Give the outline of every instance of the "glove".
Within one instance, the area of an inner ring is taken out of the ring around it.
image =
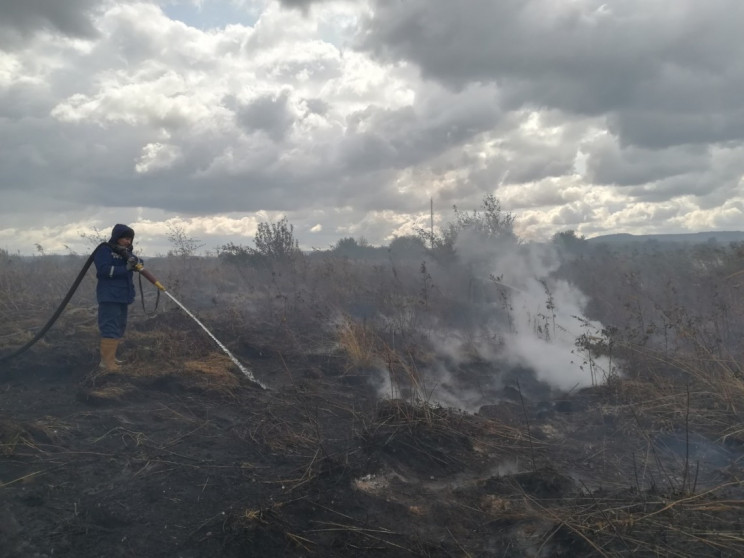
[[[127,259],[126,267],[127,271],[141,271],[144,267],[140,260],[136,256],[132,255]]]

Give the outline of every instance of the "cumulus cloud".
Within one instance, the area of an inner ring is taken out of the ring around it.
[[[414,226],[433,198],[443,221],[451,205],[471,209],[489,192],[518,214],[517,231],[535,238],[549,236],[564,225],[584,233],[659,231],[666,228],[732,222],[732,201],[741,200],[744,68],[739,62],[744,44],[738,28],[744,6],[736,0],[638,0],[609,4],[594,0],[527,0],[520,2],[417,0],[404,1],[238,0],[95,0],[0,2],[0,212],[4,222],[42,228],[61,190],[70,209],[114,207],[127,212],[143,206],[166,217],[271,212],[313,216],[309,243],[352,231],[376,244]],[[112,188],[125,189],[129,196],[112,196]]]
[[[143,147],[141,156],[138,160],[135,166],[135,171],[139,173],[146,173],[153,172],[160,169],[168,169],[180,158],[181,154],[177,146],[161,143],[150,143]]]

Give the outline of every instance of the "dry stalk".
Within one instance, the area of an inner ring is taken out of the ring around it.
[[[536,465],[535,460],[534,449],[532,441],[532,436],[530,431],[530,427],[529,420],[524,400],[522,395],[521,386],[517,380],[517,385],[525,421],[527,432],[527,437],[529,442],[530,452],[533,473],[536,469]]]
[[[285,536],[297,547],[307,552],[311,552],[311,546],[316,544],[314,542],[308,539],[292,533],[285,532]]]
[[[385,528],[365,528],[354,525],[347,525],[331,522],[313,522],[326,527],[311,530],[308,532],[315,532],[319,533],[326,532],[346,532],[359,534],[363,536],[385,544],[392,547],[408,551],[408,549],[391,541],[384,539],[379,535],[385,535],[400,536],[400,534]]]
[[[46,473],[43,471],[34,471],[23,476],[4,483],[0,483],[0,489],[4,488],[16,483],[22,482],[26,482],[32,479],[37,476]]]

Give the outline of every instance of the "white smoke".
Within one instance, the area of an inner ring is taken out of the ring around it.
[[[505,336],[505,357],[511,363],[531,368],[539,379],[560,390],[569,390],[590,385],[606,376],[611,371],[608,357],[591,357],[575,345],[581,334],[593,337],[601,336],[602,324],[585,319],[586,298],[576,287],[563,280],[551,281],[546,275],[538,278],[529,278],[523,281],[524,289],[517,290],[512,296],[513,331]]]
[[[426,333],[434,353],[420,376],[414,389],[402,393],[382,362],[374,383],[380,397],[414,397],[432,403],[473,412],[502,398],[507,388],[527,389],[530,397],[551,397],[552,390],[567,391],[603,382],[612,371],[608,357],[592,355],[577,341],[602,339],[603,325],[585,317],[588,298],[574,285],[556,276],[561,264],[556,251],[549,245],[502,242],[466,230],[460,232],[455,248],[459,259],[455,267],[428,266],[446,304],[459,299],[447,313],[439,313],[434,299],[435,310],[427,316],[427,320],[411,319],[420,333]],[[390,321],[390,330],[397,329],[397,320],[380,316]]]
[[[477,334],[444,328],[432,334],[432,341],[439,354],[457,365],[466,361],[474,352],[493,363],[492,389],[503,387],[500,373],[511,368],[532,370],[538,380],[557,390],[566,391],[602,382],[611,371],[611,362],[607,357],[590,355],[583,347],[577,346],[577,340],[582,336],[589,339],[601,337],[602,324],[586,319],[585,312],[588,299],[576,286],[554,275],[560,264],[557,254],[550,245],[500,243],[473,235],[461,234],[455,247],[462,262],[490,289],[501,290],[501,302],[490,302],[494,315],[508,313],[508,321],[492,322]],[[465,409],[473,409],[486,402],[487,397],[462,386],[462,392],[454,388],[450,373],[438,366],[429,370],[441,385],[435,396],[443,403]]]

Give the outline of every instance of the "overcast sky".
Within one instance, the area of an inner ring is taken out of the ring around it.
[[[91,246],[82,236],[123,221],[136,229],[140,248],[151,255],[166,253],[168,226],[177,226],[212,250],[228,241],[251,246],[257,223],[288,217],[303,248],[326,248],[346,236],[381,244],[428,224],[431,197],[439,223],[452,220],[452,206],[473,211],[490,192],[515,216],[519,237],[536,241],[571,228],[588,237],[608,233],[664,233],[744,229],[744,32],[744,3],[740,0],[383,0],[63,0],[0,0],[0,247],[12,252],[86,252]]]

